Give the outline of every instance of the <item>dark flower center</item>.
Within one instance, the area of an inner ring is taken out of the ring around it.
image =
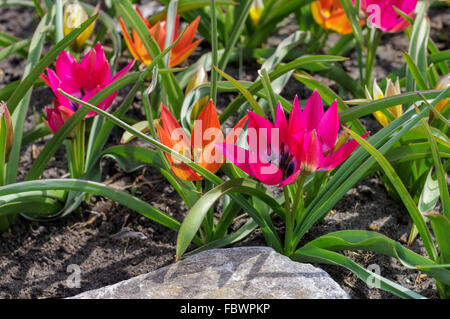
[[[271,163],[278,166],[283,173],[283,178],[285,179],[293,174],[295,169],[295,161],[293,161],[294,157],[294,155],[290,154],[289,151],[288,147],[282,142],[280,146],[280,153],[276,155],[276,152],[272,152],[272,145],[269,146],[269,163]]]

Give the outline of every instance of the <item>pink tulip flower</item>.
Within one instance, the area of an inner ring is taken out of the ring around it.
[[[357,141],[353,140],[345,142],[344,136],[338,139],[338,135],[340,126],[338,114],[337,101],[333,102],[325,113],[322,100],[318,92],[314,91],[302,111],[297,95],[295,98],[288,123],[280,103],[277,107],[276,118],[274,125],[264,118],[252,112],[249,112],[249,125],[247,139],[249,150],[233,145],[225,143],[216,144],[217,148],[234,164],[248,174],[269,185],[277,185],[281,187],[296,182],[300,172],[310,174],[316,171],[324,171],[333,169],[340,164],[355,150],[358,145]],[[368,133],[362,137],[366,137]]]
[[[54,106],[53,108],[45,107],[46,115],[47,113],[47,118],[44,122],[51,132],[55,133],[63,126],[65,122],[60,111],[60,107],[66,109],[64,110],[71,111],[63,107],[60,106],[58,101],[55,97],[54,100]]]
[[[52,132],[56,133],[66,120],[77,111],[80,106],[58,92],[60,88],[64,91],[84,101],[87,101],[100,91],[126,74],[134,64],[135,60],[131,61],[128,65],[115,75],[111,77],[111,71],[103,49],[99,42],[92,48],[79,64],[70,53],[65,51],[61,52],[56,61],[56,72],[47,67],[47,75],[41,74],[42,78],[45,82],[52,90],[55,96],[53,108],[46,108],[47,116],[47,123]],[[98,104],[99,108],[106,110],[112,103],[118,92],[115,92]],[[87,114],[86,118],[96,115],[93,110]]]
[[[302,112],[299,105],[295,101],[291,115],[298,120],[295,126],[297,131],[296,137],[300,145],[298,156],[300,160],[300,168],[307,173],[312,173],[316,171],[325,171],[333,169],[339,165],[355,150],[358,145],[357,140],[351,140],[344,143],[341,142],[345,136],[338,139],[340,125],[338,111],[338,104],[336,99],[325,112],[323,108],[323,102],[319,93],[315,90],[307,102]],[[363,137],[367,137],[369,133],[366,133]]]
[[[249,120],[247,140],[250,150],[247,150],[233,144],[221,143],[216,144],[216,147],[235,165],[248,174],[269,185],[279,185],[280,187],[295,182],[300,172],[300,163],[297,157],[299,144],[298,144],[294,134],[295,127],[292,125],[293,121],[292,116],[288,123],[280,103],[277,106],[275,125],[266,119],[252,112],[248,111]]]
[[[385,0],[363,0],[361,3],[361,7],[366,11],[369,16],[369,19],[373,26],[380,29],[384,32],[401,32],[409,26],[409,22],[397,13],[396,8],[412,18],[417,4],[417,0],[395,0],[391,1]]]

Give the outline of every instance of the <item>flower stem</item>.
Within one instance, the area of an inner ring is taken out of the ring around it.
[[[368,33],[367,46],[367,54],[365,74],[365,82],[366,86],[370,89],[371,88],[372,78],[372,73],[376,58],[376,53],[381,37],[382,34],[378,29],[374,28],[375,29],[371,29]]]
[[[210,241],[210,240],[213,236],[213,226],[212,224],[214,209],[209,209],[202,223],[203,232],[201,233],[201,237],[205,244],[206,243]],[[199,193],[201,197],[203,193],[203,180],[196,180],[195,183],[196,189],[198,193]]]
[[[292,254],[295,249],[293,237],[293,233],[295,228],[296,221],[300,221],[303,214],[304,207],[303,192],[303,187],[306,177],[310,174],[303,171],[298,179],[297,185],[297,189],[292,207],[292,209],[289,209],[289,194],[288,190],[286,186],[284,187],[285,201],[286,216],[285,246],[284,253],[288,256]],[[298,211],[300,207],[300,217]]]
[[[284,251],[285,249],[285,254],[288,255],[290,250],[290,246],[292,242],[292,236],[294,228],[293,222],[294,220],[291,215],[292,215],[291,207],[290,206],[290,200],[289,191],[287,186],[284,186],[283,188],[285,199],[285,207],[286,217],[285,222],[286,226],[285,233],[285,246]]]
[[[300,221],[302,216],[303,216],[304,208],[303,188],[306,177],[310,174],[308,173],[302,172],[299,177],[297,185],[297,190],[294,199],[294,201],[292,209],[292,213],[294,220],[296,220]]]
[[[83,120],[77,128],[76,133],[73,139],[71,139],[72,153],[72,158],[73,174],[72,178],[77,178],[81,177],[84,173],[85,167],[85,121]]]

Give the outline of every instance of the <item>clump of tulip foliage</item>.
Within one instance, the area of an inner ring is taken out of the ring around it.
[[[430,38],[429,1],[322,1],[258,0],[197,2],[193,4],[186,0],[162,1],[162,11],[148,17],[127,1],[114,0],[95,7],[84,1],[32,2],[40,21],[31,40],[24,40],[2,35],[0,60],[14,53],[27,60],[22,78],[0,88],[0,231],[7,231],[18,216],[44,222],[65,216],[79,209],[83,200],[89,206],[91,195],[101,196],[117,202],[178,233],[176,259],[204,250],[232,245],[259,228],[269,246],[296,261],[335,264],[349,269],[362,279],[403,298],[423,298],[419,294],[379,275],[374,274],[338,252],[344,250],[366,250],[396,258],[406,268],[422,272],[435,279],[441,298],[450,298],[450,201],[446,177],[449,166],[450,142],[448,135],[450,94],[449,81],[449,51],[441,51]],[[329,233],[305,243],[304,237],[311,227],[322,220],[347,192],[365,177],[377,172],[391,195],[403,204],[412,221],[409,245],[419,236],[428,255],[423,256],[380,233],[356,229]],[[100,163],[105,156],[112,158],[126,171],[138,169],[143,164],[154,167],[172,185],[189,210],[183,220],[178,220],[130,193],[104,185],[100,172]],[[373,77],[373,70],[380,41],[385,33],[404,33],[410,44],[409,52],[403,52],[404,65],[383,79]],[[56,179],[42,179],[42,175],[60,145],[65,145],[69,176]],[[21,147],[45,137],[46,144],[28,171],[19,177]],[[299,30],[284,38],[277,47],[270,47],[266,40],[292,12],[297,16]],[[235,78],[228,74],[227,66],[240,66],[252,61],[260,63],[257,78],[250,82]],[[32,105],[31,93],[36,86],[47,87],[53,101],[48,105]],[[283,90],[291,78],[310,90],[309,94],[297,94],[292,101],[286,99]],[[24,132],[24,124],[29,107],[43,110],[34,127]],[[348,74],[341,62],[356,55],[359,73],[357,79]],[[380,124],[376,131],[368,133],[359,118],[373,115]],[[124,130],[120,145],[106,147],[115,125]],[[145,117],[131,120],[126,113],[136,99]],[[332,79],[339,88],[338,93],[318,80],[315,75]],[[247,216],[247,222],[236,231],[232,226],[235,219]],[[339,39],[331,48],[325,44],[332,33],[339,34]],[[231,103],[220,99],[222,92],[234,93]],[[131,142],[135,137],[149,143],[148,148]],[[274,220],[282,221],[285,227],[277,230]],[[191,242],[198,247],[188,252]],[[446,5],[440,1],[430,5]]]

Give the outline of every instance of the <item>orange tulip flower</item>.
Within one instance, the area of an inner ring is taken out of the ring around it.
[[[344,10],[339,0],[322,0],[311,3],[311,9],[314,20],[325,29],[337,32],[341,34],[348,34],[352,32],[352,29]],[[364,23],[363,18],[360,22],[362,26]]]
[[[193,42],[194,36],[197,30],[200,18],[198,16],[188,27],[183,36],[175,46],[170,50],[170,67],[174,67],[187,59],[189,55],[193,52],[203,39]],[[147,65],[151,64],[151,59],[142,41],[134,29],[132,31],[133,40],[131,37],[122,18],[119,16],[119,21],[121,26],[125,41],[133,57]],[[166,33],[166,21],[159,21],[153,27],[144,17],[137,6],[136,10],[139,15],[148,28],[151,35],[158,44],[162,52],[164,48]],[[178,32],[179,24],[179,15],[176,16],[173,41],[175,41],[179,36]]]
[[[224,138],[217,113],[214,104],[211,99],[205,108],[195,122],[191,135],[190,140],[181,126],[167,108],[161,104],[161,119],[162,125],[156,124],[157,133],[160,140],[164,145],[181,154],[213,173],[218,171],[225,161],[225,157],[215,149],[214,144],[224,142]],[[200,180],[203,178],[184,163],[168,154],[166,156],[171,165],[171,168],[175,175],[184,180],[191,181]],[[225,138],[225,143],[235,144],[239,135],[245,125],[248,116],[244,116]]]

